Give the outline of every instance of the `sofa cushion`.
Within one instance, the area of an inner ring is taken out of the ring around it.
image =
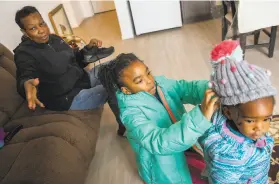
[[[0,127],[3,127],[7,122],[9,118],[8,117],[8,116],[5,112],[1,111],[0,112]]]
[[[7,72],[9,72],[15,79],[16,75],[16,67],[14,61],[9,59],[9,58],[3,55],[1,56],[0,57],[0,67],[4,68]]]
[[[2,44],[0,42],[0,57],[3,56],[7,57],[8,59],[13,61],[14,60],[14,56],[12,52],[6,47]]]
[[[0,87],[0,110],[8,115],[8,116],[10,119],[23,102],[23,98],[17,93],[16,84],[16,79],[6,70],[2,67],[0,65],[0,80],[1,78]]]
[[[97,108],[93,110],[78,110],[72,111],[74,110],[64,111],[54,111],[48,110],[44,108],[36,107],[36,109],[34,111],[29,109],[27,106],[27,102],[25,100],[24,102],[17,111],[12,118],[13,120],[18,119],[24,117],[38,116],[42,115],[51,114],[65,114],[76,117],[76,118],[81,120],[83,122],[89,126],[94,129],[97,127],[99,127],[101,117],[103,109],[103,107]]]
[[[6,131],[9,131],[16,126],[20,124],[23,124],[23,129],[14,136],[10,143],[13,144],[23,142],[27,142],[31,140],[43,137],[53,136],[62,139],[67,142],[78,150],[85,163],[89,163],[92,158],[95,151],[96,144],[98,136],[98,132],[100,124],[100,115],[94,119],[91,120],[91,126],[90,126],[79,119],[71,115],[55,113],[56,114],[48,114],[26,117],[20,118],[7,123],[4,127]]]
[[[0,150],[0,183],[8,173],[12,166],[22,149],[26,143],[18,143],[20,144],[15,144],[7,146],[6,146]]]
[[[4,46],[0,43],[0,90],[0,127],[7,123],[8,119],[12,117],[12,116],[19,107],[22,104],[23,100],[17,92],[16,85],[16,79],[15,81],[16,73],[16,68],[15,64],[13,60],[13,54]]]
[[[84,163],[79,151],[73,146],[66,141],[58,137],[52,136],[37,138],[24,143],[11,144],[4,147],[0,152],[0,183],[3,184],[83,184],[87,173],[87,167]]]
[[[16,67],[14,61],[14,56],[12,52],[3,45],[0,42],[0,66],[7,70],[12,76],[16,77]]]

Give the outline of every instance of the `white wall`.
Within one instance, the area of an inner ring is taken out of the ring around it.
[[[67,2],[63,2],[63,5],[68,18],[70,24],[72,28],[77,27],[79,26],[78,22],[75,16],[74,9],[70,1],[65,1]]]
[[[94,15],[93,9],[90,1],[63,1],[63,5],[68,17],[70,23],[73,29],[79,26],[84,19],[90,17]]]
[[[109,1],[101,0],[95,1],[97,0],[91,0],[92,8],[93,6],[94,13],[100,13],[108,11],[115,10],[115,6],[114,1]]]
[[[87,0],[89,1],[80,1],[80,5],[83,15],[84,18],[86,18],[90,17],[94,15],[94,11],[92,6],[91,1]]]
[[[66,2],[69,3],[72,7],[72,11],[67,11],[67,15],[72,13],[74,16],[76,20],[75,20],[76,22],[70,25],[74,28],[77,27],[78,27],[85,18],[90,17],[94,15],[93,9],[90,1],[69,1],[71,2]]]
[[[132,19],[129,8],[128,3],[126,0],[116,0],[114,1],[117,14],[120,27],[122,36],[122,39],[127,39],[132,38],[134,37],[134,33]]]
[[[76,25],[70,25],[74,28],[75,27],[78,27],[80,23],[81,23],[83,19],[83,15],[81,6],[79,1],[73,1],[69,2],[73,8],[73,13],[76,20]],[[67,12],[68,14],[68,11]]]

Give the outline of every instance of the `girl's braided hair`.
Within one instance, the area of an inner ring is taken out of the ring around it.
[[[115,92],[119,89],[124,86],[124,85],[121,80],[121,75],[124,69],[130,65],[132,63],[136,61],[140,61],[143,62],[136,56],[132,53],[126,53],[128,54],[121,53],[123,54],[118,55],[115,59],[111,61],[107,64],[102,65],[99,70],[98,75],[98,77],[105,89],[109,92]]]

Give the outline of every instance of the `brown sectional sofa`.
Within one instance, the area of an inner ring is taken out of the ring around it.
[[[0,150],[0,184],[80,184],[84,183],[89,165],[94,155],[99,130],[102,108],[91,111],[71,111],[57,112],[39,108],[34,111],[29,110],[25,101],[17,92],[16,87],[16,68],[13,59],[13,54],[4,46],[0,43],[0,127],[4,127],[5,131],[9,131],[17,125],[22,124],[23,128],[15,136],[11,141]]]

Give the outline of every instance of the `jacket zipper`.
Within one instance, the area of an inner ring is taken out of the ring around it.
[[[46,44],[54,51],[56,51],[50,44]]]

